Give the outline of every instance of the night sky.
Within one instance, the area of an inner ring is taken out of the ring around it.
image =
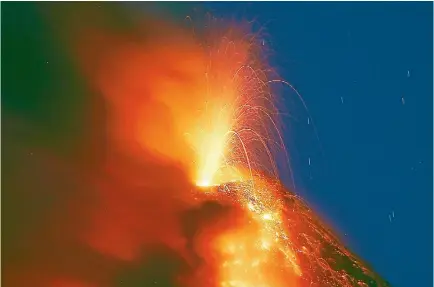
[[[432,144],[433,54],[433,3],[294,3],[209,3],[170,7],[176,15],[187,13],[191,6],[200,6],[218,17],[255,20],[254,28],[264,27],[264,41],[269,48],[272,66],[300,92],[309,110],[310,118],[293,91],[287,88],[277,87],[294,119],[285,118],[285,136],[295,176],[296,193],[300,194],[337,232],[350,249],[372,265],[376,271],[395,287],[430,286],[432,282],[433,228]],[[79,76],[73,72],[59,74],[60,67],[70,64],[55,41],[42,32],[44,23],[34,6],[11,5],[6,9],[2,4],[2,136],[20,126],[19,117],[33,123],[34,127],[12,135],[31,146],[33,140],[49,149],[55,149],[72,157],[70,146],[75,137],[82,135],[84,123],[79,121],[80,108],[86,96]],[[2,222],[4,233],[3,242],[12,243],[16,225],[23,223],[44,208],[43,204],[33,208],[20,207],[24,211],[13,221]],[[18,216],[14,205],[19,199],[9,193],[7,198],[3,197],[3,216]],[[9,140],[3,136],[2,154],[8,153],[7,148],[14,147],[15,140]],[[282,174],[283,180],[289,187],[291,183],[288,174]],[[29,130],[33,133],[45,133],[51,136],[29,136]],[[2,178],[9,176],[2,171]],[[59,112],[58,106],[65,107]]]

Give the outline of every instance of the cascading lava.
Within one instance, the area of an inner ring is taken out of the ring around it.
[[[37,181],[46,193],[56,199],[56,206],[43,211],[44,217],[31,233],[15,233],[32,235],[32,241],[10,239],[4,270],[6,286],[146,286],[224,287],[389,286],[384,281],[344,247],[297,196],[283,187],[279,180],[278,166],[286,164],[290,177],[292,172],[282,136],[273,85],[285,84],[298,95],[289,84],[279,78],[267,62],[264,42],[248,23],[240,24],[209,18],[201,24],[191,16],[185,22],[185,28],[141,14],[131,20],[119,9],[103,8],[95,4],[70,4],[44,5],[52,25],[73,58],[74,68],[82,75],[87,88],[97,95],[88,102],[90,112],[87,137],[78,149],[86,149],[85,156],[60,160],[62,168],[49,168],[47,157],[32,158],[33,170],[61,173],[55,180]],[[37,185],[27,186],[20,180],[8,180],[4,189],[30,191]],[[22,152],[19,145],[10,139],[6,144],[11,163]],[[12,178],[33,178],[9,164],[8,173]],[[77,189],[59,200],[72,185]],[[103,115],[94,123],[98,107]],[[64,188],[60,188],[62,178],[69,178]],[[123,21],[119,26],[113,25],[117,17]],[[15,257],[24,249],[25,259]],[[32,199],[33,193],[22,193]]]

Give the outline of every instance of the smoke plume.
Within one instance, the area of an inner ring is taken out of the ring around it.
[[[237,213],[234,207],[192,197],[192,151],[185,139],[184,132],[195,119],[198,100],[204,90],[203,76],[206,63],[203,49],[192,36],[191,31],[179,28],[171,22],[142,16],[133,21],[126,21],[124,11],[118,6],[101,6],[96,4],[43,4],[29,9],[67,60],[57,68],[63,78],[51,77],[45,84],[50,97],[75,97],[77,106],[73,120],[80,131],[66,143],[58,130],[65,128],[62,124],[50,130],[42,124],[30,125],[31,118],[21,112],[8,112],[4,127],[3,153],[4,157],[3,186],[3,199],[6,206],[4,225],[8,234],[4,240],[4,286],[155,286],[182,286],[188,282],[201,285],[196,279],[201,278],[212,279],[212,262],[202,253],[211,234],[230,226]],[[69,108],[59,100],[58,106],[49,109],[55,120],[62,121],[62,115]],[[43,103],[42,92],[36,89],[32,95],[38,103]],[[21,95],[22,91],[13,86],[10,82],[10,96]],[[32,47],[21,47],[22,54],[32,53]],[[35,75],[17,74],[24,82]],[[11,6],[9,11],[16,16],[22,12]],[[69,86],[74,81],[81,88]]]

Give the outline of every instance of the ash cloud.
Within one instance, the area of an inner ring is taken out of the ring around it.
[[[190,191],[194,188],[190,180],[191,151],[183,139],[181,131],[194,118],[195,100],[203,88],[199,79],[205,65],[201,48],[189,35],[169,22],[141,17],[131,22],[120,6],[111,4],[58,4],[12,3],[3,6],[3,89],[2,105],[3,135],[2,153],[3,157],[2,183],[3,199],[3,283],[7,286],[149,286],[158,282],[159,286],[183,286],[193,279],[203,262],[196,248],[201,235],[213,226],[213,222],[233,215],[234,208],[216,203],[204,203],[193,198]]]

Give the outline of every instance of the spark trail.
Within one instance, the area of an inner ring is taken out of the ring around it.
[[[259,35],[243,33],[247,31],[233,26],[225,30],[213,30],[218,21],[213,19],[205,46],[208,57],[208,63],[204,79],[206,86],[204,105],[198,116],[197,130],[186,134],[197,155],[195,182],[207,196],[221,202],[226,196],[246,213],[248,220],[235,230],[218,235],[212,242],[218,267],[218,286],[231,287],[327,286],[387,286],[349,252],[339,242],[316,218],[312,212],[301,200],[281,186],[275,158],[280,155],[285,158],[290,172],[289,160],[280,129],[279,111],[275,104],[277,99],[271,85],[277,83],[287,84],[293,90],[290,84],[276,77],[262,56],[261,43],[258,39]],[[298,92],[294,90],[306,109],[306,105]]]

